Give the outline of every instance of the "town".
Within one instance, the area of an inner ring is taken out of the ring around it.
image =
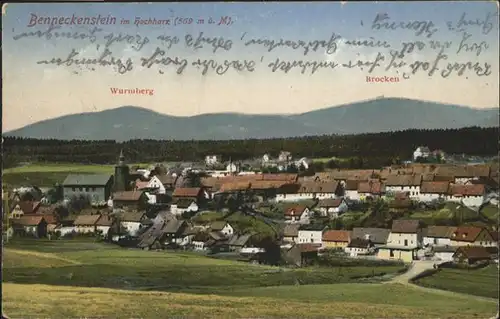
[[[433,267],[448,263],[472,264],[498,262],[498,164],[445,164],[443,152],[432,152],[422,145],[415,150],[412,161],[377,169],[332,169],[307,176],[299,173],[313,163],[307,158],[294,159],[290,152],[282,151],[275,160],[267,154],[263,155],[258,169],[214,155],[206,155],[204,164],[169,167],[159,164],[142,167],[127,164],[123,151],[118,155],[113,174],[68,174],[66,178],[52,188],[25,185],[3,192],[4,241],[20,238],[47,238],[51,240],[69,240],[80,237],[91,237],[125,247],[149,250],[191,251],[217,258],[232,259],[254,263],[305,267],[317,263],[324,255],[335,254],[354,259],[372,259],[404,262],[427,261]],[[421,161],[432,157],[439,157],[439,164]],[[262,173],[273,166],[275,173]],[[292,167],[301,168],[290,173]]]

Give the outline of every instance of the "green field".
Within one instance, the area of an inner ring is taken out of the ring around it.
[[[76,164],[48,164],[34,164],[10,168],[3,170],[3,183],[14,186],[27,185],[34,185],[42,187],[50,187],[57,183],[62,183],[68,174],[113,174],[114,169],[114,165]],[[133,164],[136,165],[140,165],[144,166],[144,164]]]
[[[3,311],[12,318],[44,317],[53,318],[87,317],[126,318],[164,318],[176,316],[214,318],[264,317],[268,318],[287,317],[301,318],[338,317],[363,318],[486,318],[496,312],[495,302],[455,295],[449,296],[395,284],[357,283],[353,276],[370,275],[399,270],[397,266],[371,267],[323,268],[286,269],[213,259],[188,253],[155,252],[121,248],[89,241],[45,241],[15,241],[6,245],[3,255]]]
[[[469,270],[444,268],[432,275],[418,280],[415,283],[422,286],[456,292],[498,299],[499,294],[498,289],[498,269],[496,265],[492,265],[485,268]]]

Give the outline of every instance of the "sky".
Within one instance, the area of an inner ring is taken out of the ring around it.
[[[390,2],[329,3],[325,2],[255,3],[138,3],[80,3],[8,4],[2,9],[3,51],[2,60],[3,92],[2,111],[4,132],[40,121],[69,114],[100,111],[129,105],[143,107],[165,114],[180,116],[188,116],[206,113],[237,112],[251,114],[282,114],[301,113],[332,106],[380,97],[401,97],[469,106],[474,108],[499,107],[499,78],[498,9],[495,2]],[[96,59],[101,55],[111,34],[115,38],[122,34],[131,36],[131,45],[124,36],[108,46],[114,59],[132,60],[133,69],[122,75],[112,66],[72,66],[36,63],[60,58],[63,62],[73,49],[77,53],[74,59]],[[20,36],[24,33],[48,31],[50,24],[29,25],[35,20],[48,17],[73,17],[111,16],[116,18],[116,24],[100,25],[63,25],[51,31],[52,37]],[[263,45],[244,45],[252,39],[303,41],[329,40],[334,32],[337,36],[335,52],[328,52],[322,47],[305,55],[302,48],[278,47],[270,51]],[[230,69],[223,75],[217,75],[212,68],[204,75],[190,63],[197,60],[215,60],[219,65],[226,61],[254,61],[254,71]],[[428,31],[421,34],[410,28],[374,29],[372,25],[377,14],[387,14],[390,22],[407,24],[415,21],[432,22],[428,30],[437,30],[428,38]],[[279,69],[273,73],[268,64],[278,60],[338,64],[335,68],[320,68],[313,74],[308,70],[303,75],[298,67],[285,73]],[[141,67],[141,58],[150,58],[158,47],[165,52],[163,57],[186,59],[190,64],[178,75],[174,66],[153,66],[149,69]],[[197,50],[186,45],[185,37],[189,34],[196,40],[201,31],[206,38],[222,38],[221,46],[232,40],[230,51],[220,47],[214,54],[210,43]],[[397,68],[386,69],[391,57],[390,51],[400,51],[405,43],[420,41],[424,47],[405,54],[401,60],[408,65]],[[341,67],[351,61],[374,61],[379,52],[386,58],[370,75],[367,69]],[[53,32],[90,33],[97,26],[96,40],[55,38]],[[431,41],[451,42],[443,52],[448,58],[438,60],[437,70],[432,76],[428,74],[439,54],[439,49],[431,47]],[[351,45],[349,41],[371,40],[387,42],[388,48],[377,48]],[[461,77],[455,69],[446,79],[439,74],[448,67],[472,62]],[[170,25],[135,25],[136,18],[170,20]],[[153,94],[112,94],[112,88],[153,90]],[[457,52],[463,37],[467,34],[471,36],[462,43],[482,48],[480,54],[475,50]],[[367,82],[367,75],[382,78],[394,77],[397,82]],[[178,38],[179,42],[169,47],[159,36]],[[430,68],[407,77],[411,70],[410,65]],[[138,51],[131,46],[147,37],[148,42]],[[173,25],[179,19],[193,18],[193,23]],[[484,69],[486,63],[490,65],[491,75],[478,76]],[[231,17],[231,23],[218,25],[223,16]],[[465,11],[467,23],[456,27]],[[217,23],[208,24],[210,18]]]

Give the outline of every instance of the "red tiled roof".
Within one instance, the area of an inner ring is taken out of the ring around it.
[[[285,213],[285,216],[301,216],[307,208],[306,206],[302,205],[296,205],[287,209]]]
[[[39,208],[41,203],[38,201],[21,201],[16,203],[16,205],[19,205],[19,207],[25,214],[29,214],[36,213]]]
[[[477,246],[463,246],[458,248],[454,255],[455,256],[462,254],[464,257],[469,258],[480,259],[478,258],[485,259],[489,259],[491,255],[486,248],[487,247]]]
[[[451,237],[451,239],[457,241],[474,242],[481,232],[486,229],[481,227],[469,226],[460,226],[456,228]]]
[[[340,230],[329,230],[325,232],[324,231],[322,238],[323,241],[332,242],[348,242],[350,241],[351,233],[350,231]]]
[[[484,195],[485,191],[485,185],[481,184],[465,185],[452,184],[454,185],[450,185],[449,192],[450,195],[459,196],[480,196]]]
[[[343,200],[342,198],[337,198],[335,199],[331,198],[329,199],[325,199],[320,201],[318,205],[318,207],[339,207]]]
[[[12,220],[12,224],[16,225],[27,226],[35,226],[39,224],[44,220],[44,217],[40,215],[24,215],[20,217],[20,218]]]
[[[448,192],[449,186],[449,182],[445,181],[425,181],[421,183],[420,193],[439,194],[445,194]]]
[[[140,190],[141,189],[147,188],[149,183],[148,181],[143,181],[139,179],[138,178],[135,182],[135,185],[136,189]]]
[[[379,194],[383,193],[383,185],[381,182],[375,181],[369,181],[367,182],[363,182],[359,183],[358,188],[358,192],[361,193],[375,194]]]
[[[144,193],[143,191],[124,191],[122,192],[118,192],[114,193],[113,198],[113,200],[122,201],[138,201]]]
[[[197,187],[193,188],[176,188],[174,191],[172,196],[175,197],[198,197],[202,189],[203,188]]]
[[[391,232],[394,233],[416,233],[418,230],[420,226],[420,222],[417,220],[394,220],[392,224]]]

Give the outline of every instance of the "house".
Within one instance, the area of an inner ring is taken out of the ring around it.
[[[418,199],[420,194],[420,186],[423,180],[423,176],[419,174],[414,174],[410,175],[389,175],[385,181],[385,189],[386,193],[396,193],[400,192],[403,193],[407,193],[411,199]]]
[[[308,170],[310,166],[311,166],[313,162],[312,160],[305,157],[303,157],[295,162],[295,166],[300,169],[302,168],[304,170]]]
[[[286,224],[283,230],[283,242],[288,243],[297,243],[298,241],[298,234],[300,226],[300,224]]]
[[[179,198],[172,203],[170,207],[170,211],[175,215],[179,216],[186,212],[197,212],[199,208],[195,200],[187,198]]]
[[[497,244],[491,235],[491,234],[486,228],[473,226],[458,226],[451,235],[450,239],[450,246],[478,246],[489,247],[496,246]]]
[[[166,194],[167,190],[173,190],[175,185],[175,182],[176,178],[170,175],[162,174],[164,175],[156,175],[152,177],[149,181],[147,185],[147,188],[155,189],[157,190],[159,194]]]
[[[130,211],[126,211],[121,214],[118,219],[120,222],[120,227],[122,231],[128,233],[129,236],[135,237],[139,235],[140,231],[143,227],[143,221],[148,218],[144,212]]]
[[[451,240],[452,234],[456,231],[456,227],[444,226],[430,226],[423,230],[423,243],[424,247],[429,246],[451,246]]]
[[[361,238],[353,238],[345,248],[345,252],[351,257],[356,257],[359,255],[368,255],[373,245],[369,240]]]
[[[224,221],[216,221],[211,223],[210,228],[211,232],[219,232],[225,236],[225,237],[229,237],[233,235],[234,233],[234,229],[228,222]]]
[[[84,196],[88,198],[92,205],[98,206],[105,205],[107,200],[110,196],[113,185],[113,179],[111,174],[78,174],[80,175],[71,174],[66,177],[62,184],[63,188],[63,195],[66,200],[69,200],[74,197]]]
[[[376,247],[382,246],[387,244],[387,241],[391,230],[384,228],[353,228],[351,238],[359,238],[368,240]]]
[[[374,180],[364,182],[360,182],[358,185],[357,193],[359,194],[359,199],[363,201],[369,198],[380,198],[385,192],[385,187],[382,183],[382,182]]]
[[[318,182],[316,181],[308,181],[300,184],[300,187],[297,193],[299,200],[306,199],[312,199],[319,198],[317,199],[335,198],[343,194],[343,189],[339,181]]]
[[[189,234],[184,234],[185,230],[188,229],[188,224],[183,220],[172,219],[167,221],[165,225],[163,230],[164,236],[164,240],[165,244],[173,243],[184,246],[190,243],[192,237],[186,236]]]
[[[416,148],[416,149],[413,153],[413,160],[416,161],[419,159],[426,159],[430,156],[431,152],[429,148],[425,146],[420,146]]]
[[[420,225],[420,221],[416,220],[394,220],[392,226],[391,231],[388,238],[387,244],[395,246],[410,247],[416,248],[421,247],[422,239],[422,230]]]
[[[55,231],[55,233],[62,237],[66,236],[73,233],[76,233],[76,228],[74,225],[75,217],[70,216],[61,220],[60,220],[54,231]]]
[[[379,259],[390,260],[400,260],[408,263],[417,259],[417,251],[421,245],[422,237],[422,233],[419,220],[394,220],[387,242],[387,245],[379,247],[377,256]]]
[[[318,206],[322,216],[338,217],[339,215],[348,210],[348,207],[346,201],[342,198],[338,198],[334,199],[330,198],[328,199],[324,199],[319,202]]]
[[[261,161],[263,165],[271,161],[271,156],[268,154],[264,154],[262,157]]]
[[[480,207],[483,203],[485,199],[486,191],[484,184],[466,184],[468,185],[451,184],[449,188],[447,200],[449,201],[462,203],[466,206],[471,207]]]
[[[447,181],[423,181],[420,188],[420,194],[416,197],[418,197],[418,201],[423,202],[429,202],[442,199],[445,200],[447,196],[449,189],[450,183]]]
[[[362,182],[358,180],[347,180],[341,185],[343,185],[344,191],[344,197],[350,200],[355,201],[359,201],[360,199],[360,195],[358,191],[359,184]]]
[[[38,210],[39,210],[41,206],[41,202],[39,201],[19,201],[14,204],[14,205],[10,212],[9,217],[15,219],[19,218],[25,214],[36,214]]]
[[[309,208],[304,205],[295,205],[293,206],[288,208],[284,213],[286,222],[288,223],[292,223],[309,224],[311,212]]]
[[[278,161],[281,162],[290,162],[292,160],[292,156],[290,152],[286,151],[281,151],[278,157]]]
[[[453,256],[453,260],[458,263],[472,264],[483,261],[487,261],[491,259],[491,255],[485,247],[479,246],[465,246],[463,247],[458,247],[456,251]]]
[[[175,188],[175,189],[172,195],[173,199],[174,200],[183,199],[187,199],[194,200],[198,206],[202,206],[200,205],[209,197],[207,192],[202,188],[201,187],[198,187],[194,188]]]
[[[325,229],[326,228],[322,225],[318,224],[314,224],[310,225],[302,225],[299,227],[298,236],[298,243],[301,244],[309,243],[312,244],[317,244],[321,245],[322,243],[322,236]]]
[[[134,183],[135,187],[134,190],[145,190],[149,188],[150,188],[149,185],[150,181],[143,181],[140,179],[136,179],[136,181]]]
[[[17,219],[10,221],[13,229],[13,233],[22,236],[33,236],[37,238],[41,238],[47,236],[47,223],[43,216],[31,215],[22,216]]]
[[[222,156],[220,155],[206,155],[205,157],[205,161],[206,165],[211,166],[218,164],[222,161]]]
[[[102,217],[98,214],[95,214],[91,215],[78,215],[73,224],[75,228],[74,229],[76,233],[84,234],[89,233],[95,233],[96,231],[96,224],[98,220]]]
[[[137,191],[123,191],[114,193],[112,199],[112,208],[122,208],[141,209],[145,205],[148,200],[147,196],[146,196],[144,191],[140,191],[136,190]]]
[[[235,252],[241,253],[244,248],[248,248],[249,246],[248,245],[251,238],[254,234],[255,233],[249,233],[245,234],[240,234],[242,235],[235,234],[230,238],[228,242],[229,250]]]
[[[342,230],[327,230],[329,231],[325,231],[322,235],[322,247],[328,249],[342,248],[343,250],[348,245],[351,240],[351,233],[350,231]]]
[[[210,240],[210,236],[206,233],[204,232],[198,232],[193,236],[191,244],[193,245],[193,249],[197,251],[204,251],[208,250],[208,246],[204,244],[206,243]]]
[[[287,263],[293,265],[300,267],[309,265],[313,263],[318,257],[318,251],[322,246],[319,244],[296,244],[289,248],[284,248],[284,258]]]
[[[433,246],[432,249],[433,254],[435,259],[446,262],[453,261],[453,256],[455,253],[457,249],[457,247],[449,246],[450,245],[446,245],[444,246]]]
[[[101,232],[103,236],[107,236],[110,228],[112,225],[114,220],[113,219],[109,214],[102,214],[98,220],[95,224],[96,228],[96,232]]]

